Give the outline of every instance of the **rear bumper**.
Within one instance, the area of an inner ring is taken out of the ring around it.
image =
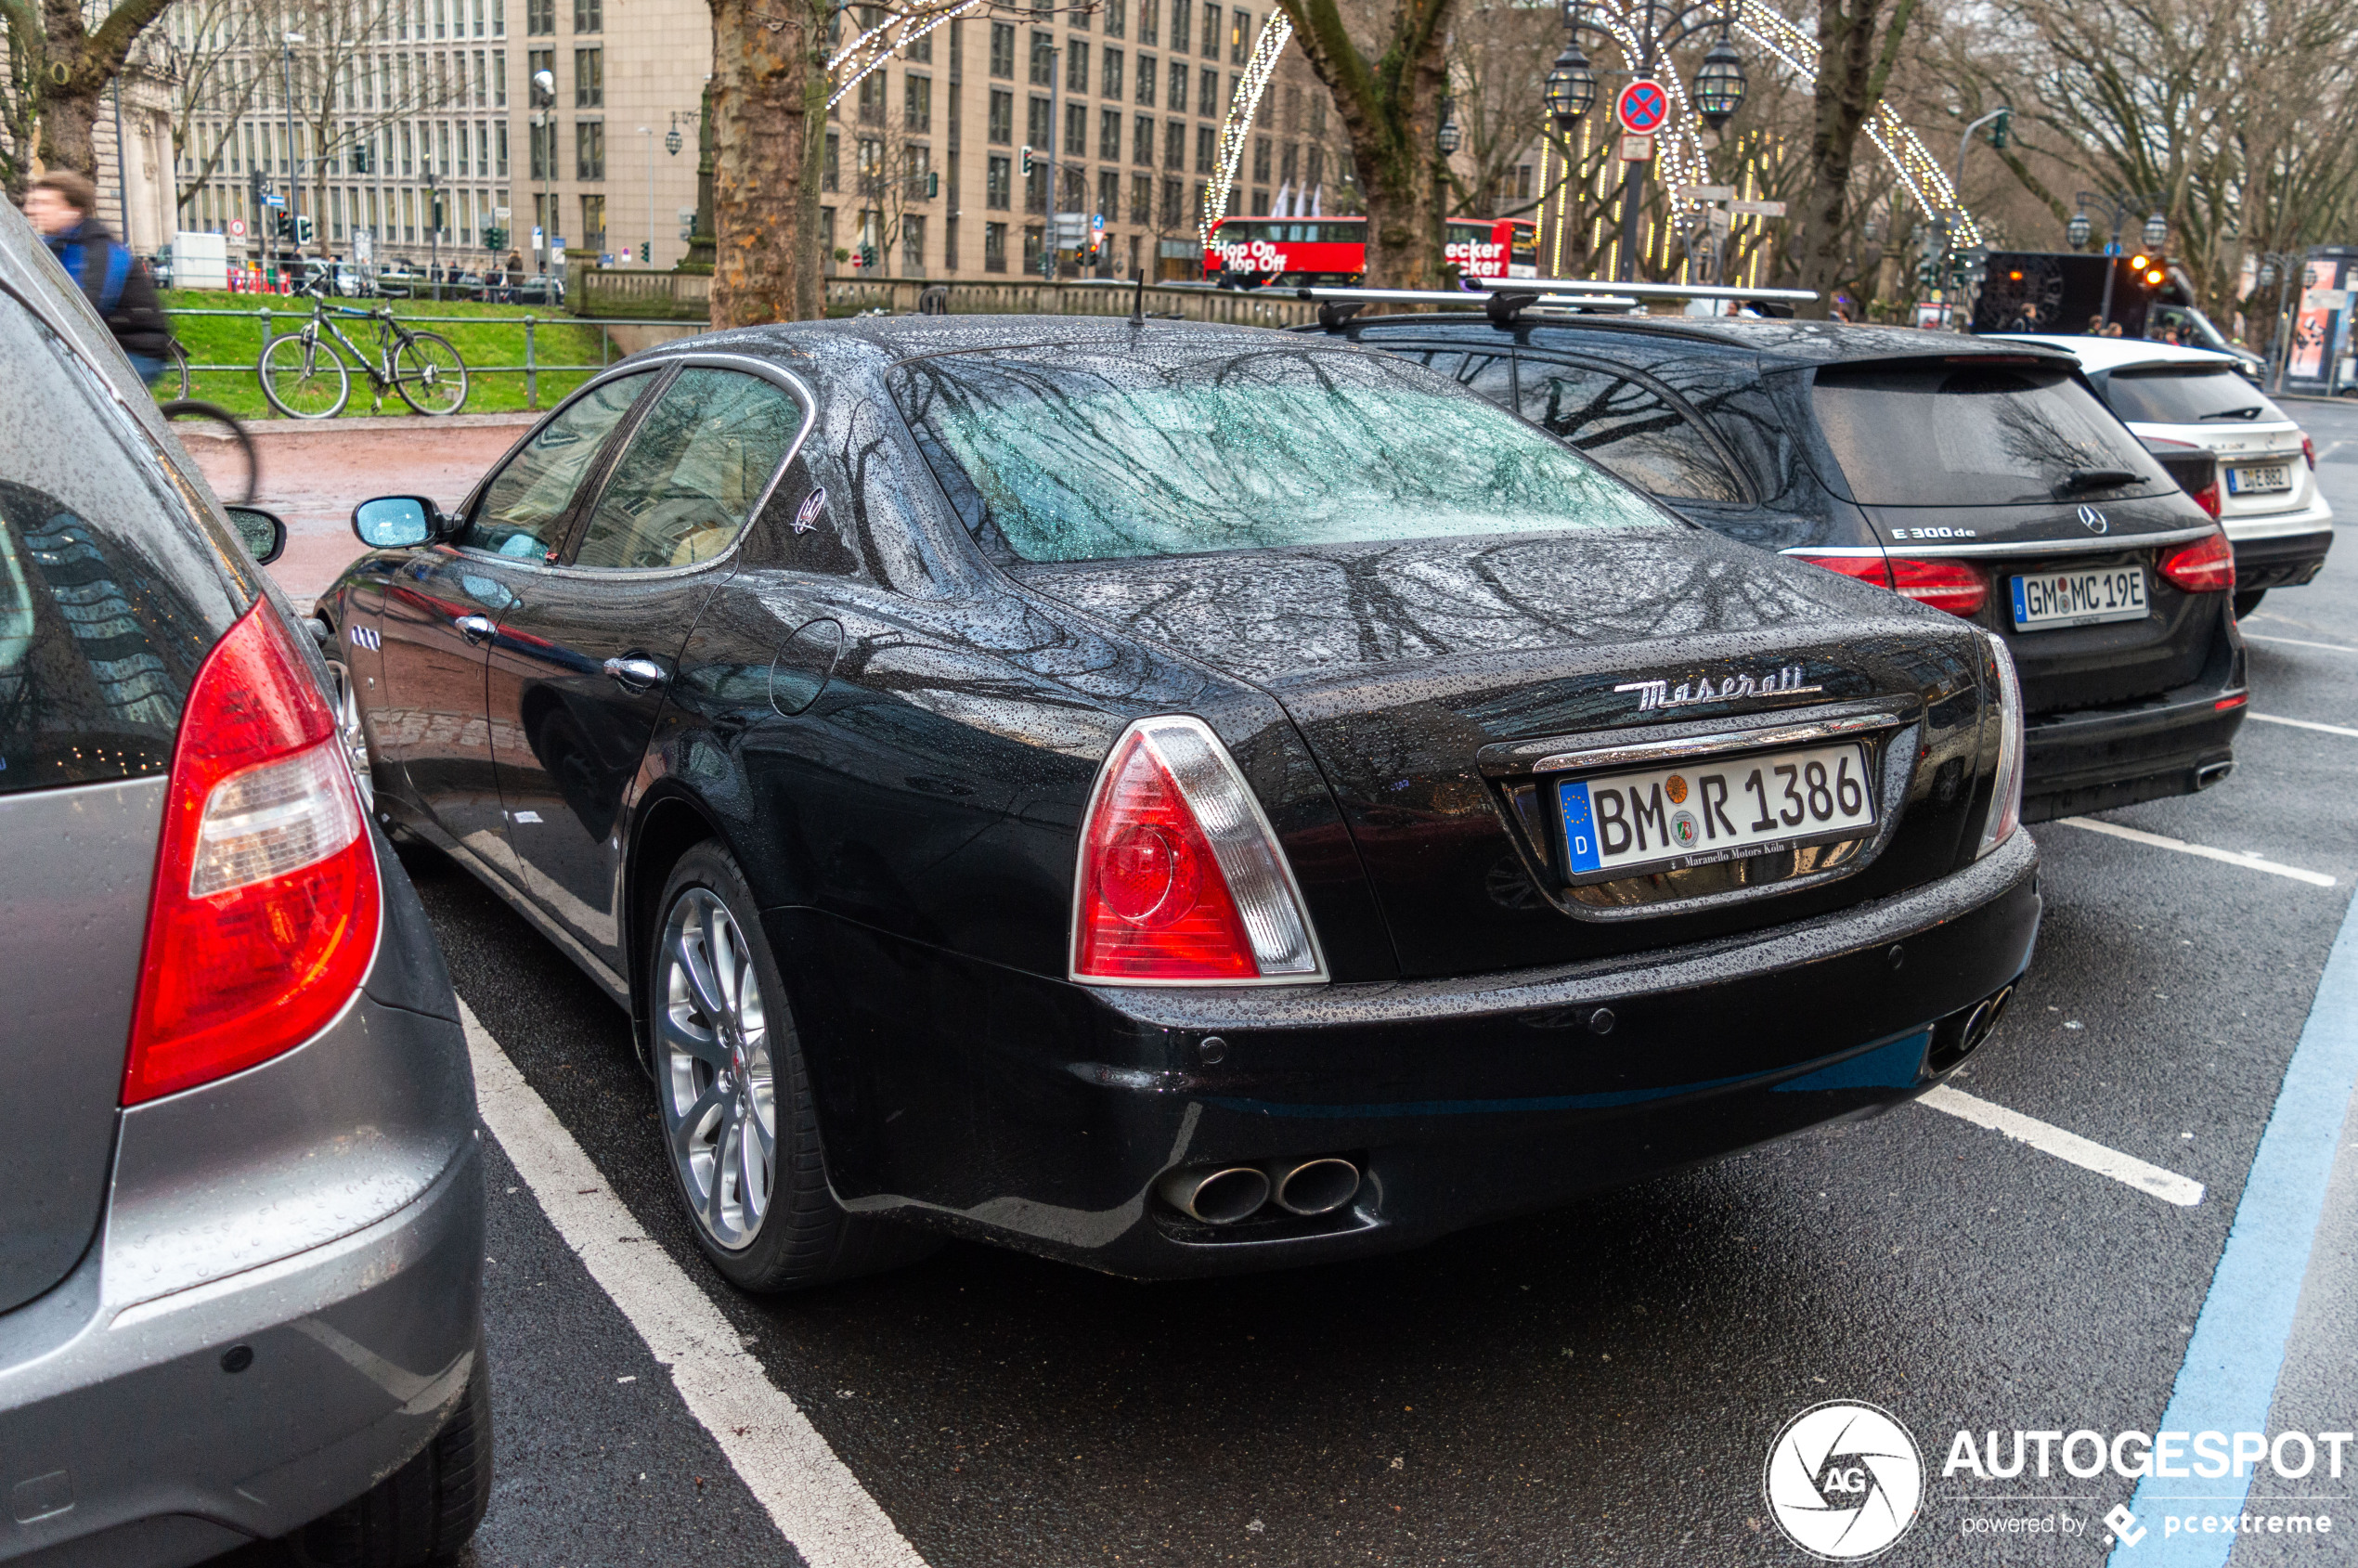
[[[2320,572],[2333,544],[2334,533],[2329,521],[2313,530],[2240,536],[2231,527],[2229,531],[2234,549],[2238,592],[2305,585]]]
[[[243,1072],[122,1113],[109,1210],[101,1238],[65,1281],[0,1319],[0,1488],[12,1506],[0,1520],[0,1561],[151,1568],[197,1562],[256,1537],[277,1537],[362,1495],[431,1440],[464,1393],[478,1354],[485,1203],[480,1143],[463,1036],[421,910],[390,853],[381,848],[387,923],[369,985],[327,1029],[297,1049]]]
[[[2248,542],[2326,532],[2329,536],[2334,520],[2330,504],[2320,495],[2314,495],[2307,505],[2292,510],[2238,516],[2231,513],[2222,517],[2222,527],[2237,551],[2239,562],[2244,546]]]
[[[1606,963],[1445,981],[1215,991],[1083,988],[993,968],[808,911],[773,912],[772,937],[812,943],[795,1002],[821,1108],[831,1182],[848,1206],[1143,1278],[1215,1275],[1393,1251],[1904,1101],[1938,1081],[1954,1062],[1926,1062],[1938,1030],[2008,986],[2028,965],[2040,914],[2035,846],[2022,834],[1979,863],[1931,886],[1761,935]],[[1357,1198],[1336,1214],[1211,1227],[1189,1223],[1153,1194],[1158,1176],[1176,1168],[1328,1156],[1351,1157],[1367,1174]]]
[[[2130,707],[2032,717],[2026,729],[2026,781],[2023,821],[2037,823],[2196,792],[2224,777],[2234,761],[2233,740],[2244,719],[2246,706],[2217,707],[2230,691],[2204,686],[2191,695],[2184,693]]]

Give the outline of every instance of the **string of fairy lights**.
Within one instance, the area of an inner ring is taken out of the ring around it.
[[[1198,232],[1208,246],[1211,226],[1227,209],[1266,88],[1294,31],[1284,12],[1273,8],[1259,31],[1246,71],[1222,121],[1214,177],[1206,189]],[[1964,247],[1983,243],[1977,222],[1963,207],[1945,171],[1887,101],[1880,101],[1864,130],[1911,200],[1924,212],[1954,214],[1953,240]],[[828,59],[827,69],[838,83],[827,100],[832,109],[879,66],[947,22],[991,5],[993,0],[955,0],[948,4],[898,12],[877,25],[861,32]],[[1703,185],[1709,179],[1703,123],[1678,72],[1665,71],[1659,79],[1672,104],[1665,128],[1656,134],[1655,174],[1672,192]],[[1802,79],[1814,82],[1820,54],[1815,38],[1760,0],[1738,0],[1733,27]],[[1555,240],[1548,270],[1559,272],[1575,184],[1555,141],[1542,141],[1540,189],[1556,191]],[[1632,58],[1639,53],[1637,13],[1649,0],[1587,0],[1592,19]],[[1599,250],[1610,226],[1602,203],[1617,182],[1610,160],[1602,160],[1585,195],[1595,199],[1591,254]],[[1695,202],[1675,203],[1666,222],[1657,226],[1646,246],[1651,255],[1692,217]],[[1574,156],[1586,162],[1598,136],[1615,135],[1599,117],[1583,122]],[[1759,190],[1759,160],[1755,154],[1738,173],[1739,189]]]

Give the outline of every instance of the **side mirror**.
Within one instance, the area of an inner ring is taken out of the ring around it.
[[[230,524],[257,564],[269,565],[283,553],[287,538],[286,525],[278,516],[266,511],[244,506],[226,506],[224,510]]]
[[[430,499],[414,496],[376,498],[360,503],[353,512],[352,526],[360,542],[373,549],[392,549],[423,545],[434,537],[438,512]]]

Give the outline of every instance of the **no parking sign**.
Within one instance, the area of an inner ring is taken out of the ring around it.
[[[1639,77],[1627,84],[1617,95],[1614,112],[1624,131],[1631,135],[1650,135],[1662,127],[1669,113],[1669,100],[1665,90],[1659,81]]]

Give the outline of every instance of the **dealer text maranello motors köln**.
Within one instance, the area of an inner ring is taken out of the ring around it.
[[[2119,1432],[2110,1436],[2085,1429],[2074,1432],[2014,1430],[2009,1445],[2003,1433],[1990,1430],[1980,1444],[1971,1431],[1957,1431],[1941,1471],[1946,1478],[1964,1474],[1987,1481],[2021,1477],[2031,1465],[2037,1477],[2050,1477],[2052,1463],[2072,1477],[2089,1480],[2108,1471],[2123,1478],[2244,1478],[2263,1462],[2281,1479],[2309,1477],[2323,1459],[2327,1477],[2340,1479],[2352,1432],[2265,1433],[2248,1432]]]

